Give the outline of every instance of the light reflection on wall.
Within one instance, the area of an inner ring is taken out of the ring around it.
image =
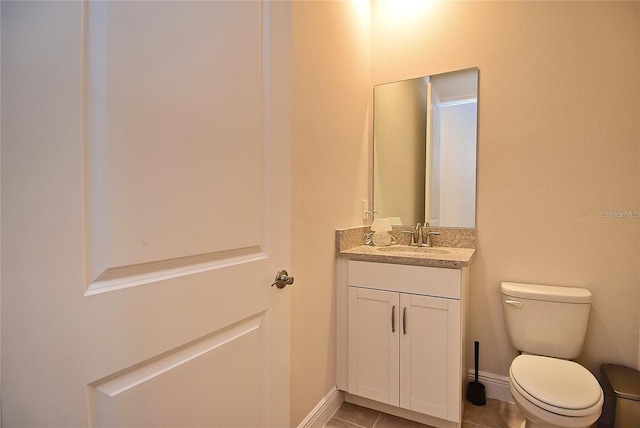
[[[371,35],[371,10],[372,4],[371,0],[350,0],[351,7],[353,16],[354,28],[356,38],[366,39],[367,43],[369,42]],[[369,50],[368,44],[367,51]]]
[[[399,26],[422,18],[432,6],[435,3],[440,0],[375,0],[371,2],[377,10],[378,16],[383,16],[389,25],[397,25]]]

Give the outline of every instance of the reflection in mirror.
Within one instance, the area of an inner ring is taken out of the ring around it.
[[[374,87],[374,209],[379,216],[395,218],[397,224],[413,225],[428,222],[431,226],[444,227],[475,227],[476,183],[477,115],[478,70],[475,68],[379,85]]]

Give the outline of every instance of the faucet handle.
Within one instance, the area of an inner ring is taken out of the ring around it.
[[[417,235],[414,231],[410,230],[406,230],[401,232],[403,233],[412,235],[410,237],[410,245],[416,245],[417,243],[416,239]]]
[[[426,242],[426,246],[428,247],[432,247],[432,238],[431,240],[432,235],[440,235],[440,232],[430,231],[428,233],[427,231]]]

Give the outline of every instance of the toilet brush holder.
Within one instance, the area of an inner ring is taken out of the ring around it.
[[[486,399],[485,388],[483,384],[478,381],[478,373],[479,351],[479,342],[475,340],[474,345],[474,352],[475,380],[468,383],[467,390],[467,400],[471,402],[474,405],[478,406],[482,406],[486,404]]]

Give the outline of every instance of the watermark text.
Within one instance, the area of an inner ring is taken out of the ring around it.
[[[636,210],[630,211],[619,211],[615,210],[611,211],[606,210],[602,211],[602,217],[609,218],[639,218],[640,214],[640,211]]]

